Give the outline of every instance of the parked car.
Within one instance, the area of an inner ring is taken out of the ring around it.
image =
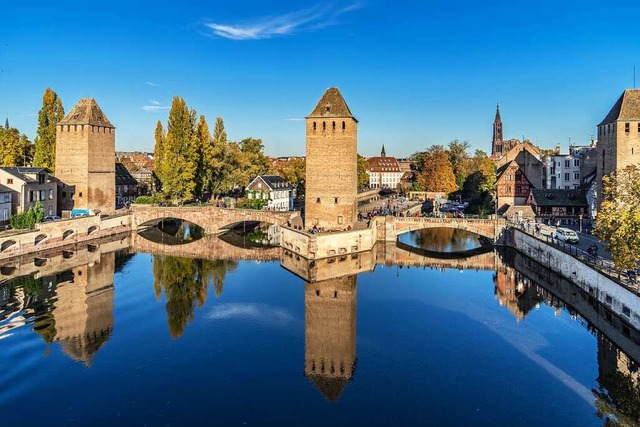
[[[559,241],[570,243],[575,243],[575,244],[579,243],[579,238],[576,232],[570,229],[566,228],[558,227],[553,237]]]
[[[50,215],[43,218],[43,222],[47,222],[52,221],[59,220],[62,218],[59,216],[54,215]]]

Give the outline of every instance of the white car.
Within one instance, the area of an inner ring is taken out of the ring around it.
[[[570,243],[579,243],[579,238],[576,232],[570,229],[566,228],[558,227],[553,237],[559,241]]]

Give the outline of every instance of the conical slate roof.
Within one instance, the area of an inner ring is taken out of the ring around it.
[[[351,118],[355,119],[351,112],[338,88],[334,87],[326,90],[326,91],[312,112],[307,118]]]
[[[92,125],[106,127],[115,128],[103,113],[101,109],[93,98],[82,98],[73,108],[59,123],[67,125],[71,124],[76,125],[80,124],[87,125]]]
[[[640,89],[626,89],[605,118],[599,125],[609,124],[618,120],[640,120]]]

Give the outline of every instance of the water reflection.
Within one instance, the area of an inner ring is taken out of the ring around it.
[[[493,270],[493,293],[499,305],[506,308],[517,324],[526,318],[534,308],[544,305],[569,314],[595,336],[597,344],[597,386],[592,390],[596,411],[606,424],[616,420],[619,425],[633,425],[640,421],[640,390],[638,364],[640,357],[640,333],[629,327],[623,318],[557,275],[516,252],[501,253],[493,252],[455,261],[420,256],[393,245],[382,245],[370,252],[311,261],[280,248],[277,257],[284,268],[302,279],[299,283],[304,285],[304,374],[328,401],[338,401],[347,392],[355,389],[347,386],[356,380],[357,275],[374,271],[382,265],[409,268],[468,268]],[[19,328],[29,328],[47,344],[58,345],[68,357],[90,367],[95,362],[95,356],[114,335],[114,274],[131,259],[128,240],[81,248],[50,256],[44,266],[35,267],[33,262],[22,261],[1,267],[14,278],[0,285],[0,342],[12,346],[11,335]],[[213,253],[210,259],[176,257],[167,255],[152,255],[153,290],[157,299],[164,298],[169,335],[178,339],[199,315],[217,323],[228,320],[241,305],[227,302],[217,304],[211,312],[200,315],[197,309],[205,304],[212,284],[216,297],[220,297],[229,274],[241,268],[237,260],[222,259],[227,253]],[[248,257],[258,253],[254,247],[233,254]],[[287,314],[287,324],[293,324],[291,314]],[[216,248],[217,243],[207,240]]]
[[[428,228],[409,232],[401,234],[398,238],[399,242],[416,248],[431,252],[446,253],[457,253],[475,250],[488,245],[486,239],[476,234],[461,229],[451,228],[438,227],[434,228]]]
[[[199,240],[205,236],[205,230],[198,225],[181,219],[170,218],[163,219],[155,226],[143,230],[138,233],[141,236],[150,241],[167,245],[180,245]]]
[[[163,292],[166,299],[167,320],[170,334],[173,338],[178,338],[182,335],[187,324],[193,319],[196,306],[201,307],[206,301],[209,287],[213,282],[216,298],[222,294],[224,282],[227,273],[235,270],[238,265],[236,261],[226,260],[209,260],[182,258],[166,256],[153,256],[154,291],[158,300]]]

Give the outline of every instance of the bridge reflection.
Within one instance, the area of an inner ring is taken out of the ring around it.
[[[304,374],[329,401],[337,400],[356,376],[357,274],[375,270],[379,265],[413,268],[468,268],[494,271],[494,293],[498,303],[512,313],[515,323],[524,319],[532,309],[541,304],[567,311],[596,337],[598,345],[598,389],[593,392],[599,409],[625,420],[637,420],[640,413],[640,344],[640,333],[627,325],[623,315],[599,304],[594,297],[581,291],[564,279],[517,252],[498,253],[493,251],[456,260],[434,258],[418,254],[391,243],[379,245],[373,251],[312,261],[307,260],[281,248],[260,249],[235,247],[215,238],[201,239],[209,244],[200,257],[177,257],[145,239],[139,241],[135,234],[38,254],[39,263],[32,257],[17,258],[0,266],[3,277],[0,283],[0,339],[8,337],[18,328],[29,328],[47,343],[58,344],[68,357],[88,366],[93,363],[94,357],[112,336],[114,325],[114,273],[123,267],[135,251],[148,250],[153,254],[154,291],[157,297],[164,294],[169,335],[175,339],[179,338],[197,314],[198,307],[204,305],[212,286],[216,297],[222,296],[225,279],[238,267],[238,260],[245,259],[279,261],[282,267],[303,280],[305,309],[305,351]]]

